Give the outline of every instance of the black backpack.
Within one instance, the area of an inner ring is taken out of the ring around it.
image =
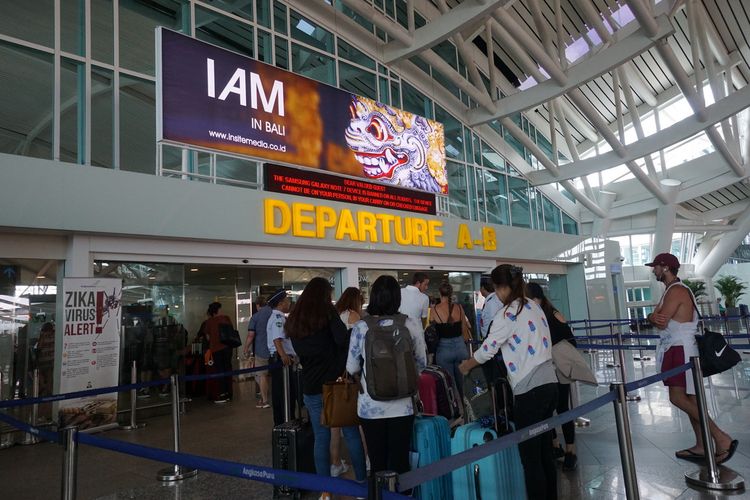
[[[406,326],[407,315],[399,314],[391,316],[382,316],[378,317],[368,316],[364,318],[368,328],[365,338],[365,379],[369,396],[374,400],[379,401],[395,400],[414,396],[418,390],[418,375],[414,355],[414,348],[410,332]]]

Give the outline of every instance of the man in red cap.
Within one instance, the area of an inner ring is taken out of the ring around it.
[[[653,275],[667,287],[654,311],[648,315],[647,319],[658,328],[659,339],[657,345],[657,367],[663,372],[682,365],[689,361],[690,357],[699,356],[695,338],[699,318],[695,300],[689,288],[685,286],[677,276],[680,265],[678,258],[669,253],[661,253],[654,258],[653,262],[645,264],[653,268]],[[676,458],[700,461],[705,460],[705,453],[699,425],[698,410],[691,370],[664,379],[664,385],[669,388],[670,402],[687,414],[696,437],[696,443],[693,447],[676,452]],[[709,418],[710,431],[715,443],[716,457],[717,463],[724,463],[732,457],[737,448],[738,442],[716,426]]]

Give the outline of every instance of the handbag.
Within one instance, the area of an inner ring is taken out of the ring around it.
[[[699,357],[703,378],[729,370],[742,360],[740,354],[729,345],[724,337],[721,333],[707,330],[704,329],[703,334],[695,336],[698,345]]]
[[[695,299],[691,293],[693,304],[700,320],[701,324],[702,334],[695,335],[696,342],[698,347],[700,365],[703,377],[708,377],[728,370],[732,368],[741,361],[741,356],[727,342],[723,335],[719,332],[707,330],[702,316],[701,316]]]
[[[347,377],[345,373],[335,381],[324,383],[322,388],[323,410],[321,413],[321,425],[328,427],[346,427],[359,425],[360,422],[357,411],[357,405],[359,390],[359,385]]]
[[[221,343],[231,348],[236,348],[241,346],[242,342],[240,337],[238,331],[233,328],[231,324],[223,323],[219,324],[219,329],[220,339]]]
[[[434,354],[436,353],[440,338],[435,323],[431,323],[424,329],[424,336],[428,354]]]

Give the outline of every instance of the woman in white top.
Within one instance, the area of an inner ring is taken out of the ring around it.
[[[463,362],[459,368],[466,375],[471,369],[492,359],[499,349],[508,372],[508,379],[514,394],[514,409],[515,423],[518,428],[525,428],[552,416],[557,400],[557,378],[551,356],[552,345],[550,331],[543,311],[540,306],[525,297],[525,285],[520,267],[505,264],[497,267],[491,273],[497,296],[504,305],[495,315],[488,336],[473,357]],[[552,431],[542,433],[518,445],[524,470],[528,499],[557,499],[556,474],[552,444]]]
[[[358,413],[365,436],[372,474],[385,470],[392,470],[400,474],[410,470],[409,457],[414,420],[414,408],[410,397],[385,401],[375,400],[370,397],[367,387],[367,365],[361,377],[362,390],[358,398]],[[404,319],[411,339],[414,359],[417,371],[421,372],[426,365],[426,348],[423,335],[423,330],[417,320],[398,314],[401,298],[401,291],[394,277],[382,275],[373,283],[367,312],[373,321],[386,326],[391,325],[398,319]],[[364,361],[367,357],[365,338],[368,331],[367,321],[359,321],[353,327],[346,366],[347,371],[352,374],[359,374],[363,369]]]
[[[355,323],[361,319],[361,311],[363,304],[363,297],[359,288],[353,287],[348,287],[342,294],[335,306],[336,311],[338,312],[343,323],[350,329],[354,326]]]

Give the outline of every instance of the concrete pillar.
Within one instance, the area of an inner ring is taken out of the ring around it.
[[[90,250],[90,238],[87,236],[74,234],[69,239],[66,253],[65,272],[65,277],[93,277],[93,257]]]
[[[674,231],[676,218],[676,206],[675,202],[682,181],[670,179],[662,179],[660,182],[662,189],[670,203],[657,209],[655,230],[654,235],[651,258],[653,259],[658,254],[671,251],[672,239]],[[650,285],[652,296],[656,302],[663,292],[663,286],[658,282],[652,274],[650,278]]]

